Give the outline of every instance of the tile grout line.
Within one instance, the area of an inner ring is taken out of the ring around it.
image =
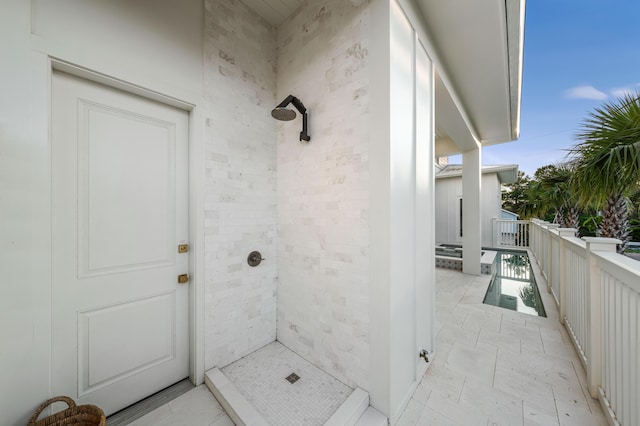
[[[465,376],[462,387],[461,388],[460,392],[457,399],[457,404],[460,404],[461,396],[464,390],[464,388],[466,384],[467,376]]]
[[[553,386],[550,386],[553,397],[555,408],[556,406],[556,416],[558,424],[559,425],[561,425],[560,419],[560,415],[554,389],[553,390]]]
[[[541,334],[540,329],[540,327],[539,329],[540,339],[542,344],[543,352],[544,353],[547,355],[550,355],[547,352],[546,347],[544,342],[544,338],[543,340]]]
[[[585,394],[585,391],[584,386],[588,387],[588,383],[583,386],[580,376],[576,370],[576,368],[573,360],[570,360],[571,364],[577,379],[580,386],[580,389],[584,398],[590,413],[593,414],[593,412],[589,399],[593,399],[590,394]]]
[[[492,388],[495,388],[495,381],[497,368],[498,358],[498,354],[500,349],[501,348],[497,347],[496,351],[494,367],[493,375],[492,380]]]

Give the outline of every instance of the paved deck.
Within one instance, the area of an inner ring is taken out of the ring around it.
[[[583,426],[607,424],[598,401],[591,398],[585,387],[586,375],[565,330],[558,320],[558,313],[552,298],[546,291],[546,283],[538,281],[548,318],[544,318],[523,314],[481,303],[491,278],[464,275],[456,271],[437,269],[437,320],[436,355],[432,365],[418,387],[398,424],[403,425],[570,425]]]
[[[563,327],[558,320],[557,308],[546,290],[546,284],[538,279],[548,319],[515,312],[481,303],[491,278],[486,276],[476,277],[449,270],[437,269],[437,351],[432,365],[418,387],[399,421],[398,425],[500,425],[583,426],[607,424],[598,401],[589,396],[585,386],[586,378],[584,370]],[[206,388],[201,386],[134,422],[136,426],[153,425],[228,425],[232,423]]]
[[[160,407],[128,425],[133,426],[233,426],[234,424],[224,410],[216,400],[207,387],[203,384]]]

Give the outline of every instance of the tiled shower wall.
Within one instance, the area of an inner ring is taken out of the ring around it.
[[[368,48],[368,1],[325,0],[304,2],[302,7],[278,29],[277,102],[290,94],[300,98],[309,111],[310,143],[299,142],[301,119],[278,124],[278,244],[278,311],[277,336],[279,341],[300,355],[349,385],[368,388],[369,357],[369,218],[369,133],[368,96],[369,91]]]
[[[269,113],[275,103],[276,82],[275,78],[276,40],[275,29],[237,0],[205,0],[204,80],[206,105],[205,182],[205,251],[206,255],[205,334],[205,367],[224,366],[274,340],[276,335],[276,125]],[[246,260],[252,250],[259,250],[266,259],[256,268],[249,267]]]

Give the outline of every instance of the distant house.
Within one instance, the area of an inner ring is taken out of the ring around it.
[[[504,220],[518,220],[519,216],[518,214],[502,209],[501,210],[501,214],[500,218]]]
[[[450,164],[443,167],[436,165],[435,182],[435,190],[436,242],[443,244],[462,244],[464,232],[462,224],[462,217],[464,206],[464,199],[462,189],[462,177],[463,165]],[[517,177],[518,165],[494,165],[482,167],[481,198],[480,214],[482,223],[481,238],[482,246],[492,246],[492,218],[517,220],[517,214],[501,209],[501,185],[515,182]]]

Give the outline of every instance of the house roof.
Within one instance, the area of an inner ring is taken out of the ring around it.
[[[485,174],[496,173],[501,183],[505,184],[517,181],[518,167],[517,163],[510,165],[490,165],[482,167],[482,173]],[[435,178],[438,179],[456,177],[462,176],[463,169],[463,165],[459,164],[449,164],[436,171]]]
[[[509,211],[504,209],[501,209],[501,212],[504,214],[511,215],[517,218],[520,216],[519,214],[512,212]]]

